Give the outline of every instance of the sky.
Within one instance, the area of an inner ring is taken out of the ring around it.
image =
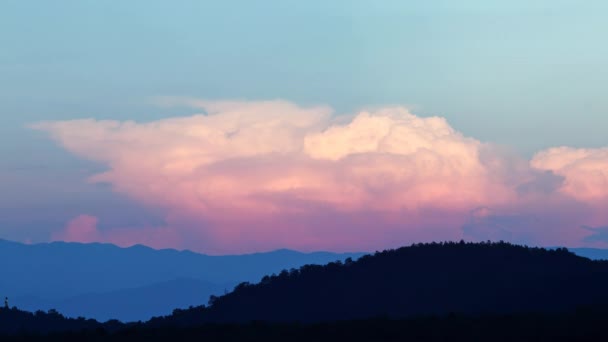
[[[371,251],[423,241],[444,240],[501,240],[543,246],[608,247],[608,103],[604,85],[608,78],[607,9],[605,1],[526,0],[502,1],[338,1],[201,1],[41,1],[5,0],[0,5],[0,238],[31,243],[54,241],[109,242],[124,246],[141,243],[157,248],[189,249],[210,254],[244,253],[286,248],[302,250]]]

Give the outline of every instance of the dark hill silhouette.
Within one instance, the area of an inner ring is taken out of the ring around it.
[[[97,333],[105,333],[119,330],[126,325],[114,320],[104,323],[100,323],[93,319],[86,319],[82,317],[76,318],[68,318],[55,310],[31,312],[23,311],[16,308],[6,308],[2,307],[0,310],[0,340],[4,340],[3,336],[29,333],[42,334],[66,332],[76,332],[93,331]]]
[[[185,325],[205,322],[294,321],[308,322],[359,319],[374,317],[404,318],[419,315],[458,313],[471,314],[493,314],[531,312],[551,313],[572,310],[582,307],[608,305],[608,262],[591,260],[577,256],[563,248],[550,250],[512,245],[507,243],[461,243],[422,244],[381,252],[361,257],[358,261],[333,262],[323,266],[308,265],[265,278],[258,284],[241,283],[232,293],[210,300],[210,307],[199,307],[189,310],[180,310],[171,316],[153,319],[150,325],[179,324]]]

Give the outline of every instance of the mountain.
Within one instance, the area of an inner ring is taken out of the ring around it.
[[[608,305],[608,261],[591,261],[561,248],[550,250],[512,245],[507,243],[460,243],[420,244],[364,256],[355,261],[333,262],[324,266],[310,265],[264,278],[257,284],[241,283],[232,292],[212,300],[209,307],[199,307],[177,312],[171,316],[152,320],[150,324],[195,324],[207,322],[240,322],[259,321],[282,322],[297,321],[304,322],[366,319],[372,317],[404,318],[419,315],[447,314],[451,312],[466,314],[495,314],[537,312],[547,313],[568,311],[583,307]]]
[[[167,250],[156,250],[140,245],[127,248],[122,248],[109,244],[86,244],[58,242],[28,245],[0,239],[0,268],[3,275],[0,279],[0,296],[8,296],[12,305],[30,311],[55,309],[70,317],[84,316],[103,321],[113,318],[125,321],[144,321],[154,316],[168,315],[176,308],[186,308],[207,303],[210,295],[220,295],[232,290],[239,282],[258,282],[263,276],[309,264],[319,265],[338,260],[344,260],[349,257],[356,259],[363,253],[338,254],[325,252],[303,253],[287,250],[244,255],[210,256],[187,251]],[[578,248],[572,249],[575,253],[595,259],[608,259],[608,250]]]
[[[174,309],[205,304],[211,294],[222,294],[227,288],[232,289],[233,285],[223,284],[214,284],[195,279],[182,278],[135,288],[124,289],[101,293],[93,293],[83,294],[68,298],[54,301],[45,301],[39,298],[22,297],[17,300],[19,307],[32,311],[36,308],[42,310],[55,309],[68,317],[93,317],[97,320],[104,321],[115,319],[126,322],[145,320],[155,315],[168,314]]]
[[[569,248],[569,250],[577,255],[581,256],[586,257],[593,260],[608,260],[608,250],[604,249],[590,248]]]
[[[55,311],[30,313],[15,309],[0,308],[0,341],[80,341],[85,340],[108,341],[161,341],[172,340],[255,341],[396,341],[400,340],[431,341],[461,340],[477,341],[595,341],[604,339],[606,321],[608,317],[608,261],[594,261],[577,255],[563,248],[550,249],[532,248],[504,243],[461,243],[419,244],[325,265],[310,265],[264,277],[258,284],[240,283],[231,294],[211,298],[210,305],[174,310],[170,316],[152,318],[149,322],[123,324],[117,321],[99,322],[82,318],[70,319]],[[190,289],[196,292],[197,288],[204,285],[190,279],[181,279],[176,283],[161,283],[158,287]],[[147,296],[145,288],[125,291],[124,296]],[[87,296],[81,296],[78,301],[87,302]],[[157,286],[151,286],[149,290],[155,294]],[[100,302],[92,302],[87,305],[105,305]]]
[[[4,240],[0,240],[0,268],[3,275],[0,279],[0,297],[8,296],[12,305],[30,311],[55,309],[71,317],[83,316],[103,320],[115,318],[127,321],[136,320],[146,320],[153,316],[166,315],[176,308],[206,303],[210,295],[219,295],[231,290],[238,283],[244,281],[259,281],[262,276],[301,266],[305,264],[323,264],[333,261],[360,257],[361,253],[336,254],[323,252],[303,253],[287,250],[244,255],[212,256],[192,252],[167,249],[156,250],[140,245],[124,248],[109,244],[87,244],[58,242],[29,245]]]

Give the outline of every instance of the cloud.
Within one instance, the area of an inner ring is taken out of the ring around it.
[[[51,241],[60,241],[85,243],[102,242],[116,244],[116,245],[126,247],[138,244],[143,244],[155,248],[164,248],[168,246],[177,247],[183,242],[177,232],[169,227],[119,228],[115,228],[107,230],[100,230],[98,227],[99,219],[94,216],[84,214],[76,217],[69,221],[63,230],[53,233],[51,237]]]
[[[501,240],[516,243],[543,246],[579,246],[589,233],[580,227],[581,222],[588,222],[589,208],[582,204],[567,198],[547,198],[541,201],[531,200],[523,200],[501,208],[495,208],[482,207],[471,210],[468,220],[462,226],[463,238],[472,241]]]
[[[533,214],[526,208],[535,208],[547,215],[544,205],[556,210],[573,201],[588,204],[603,196],[603,190],[580,190],[581,174],[608,161],[601,153],[580,154],[575,171],[571,160],[552,150],[540,153],[530,162],[501,148],[465,136],[451,127],[445,119],[438,117],[419,117],[400,107],[379,108],[349,116],[335,116],[327,106],[301,107],[285,101],[205,101],[190,99],[162,98],[163,105],[188,105],[201,110],[200,114],[145,123],[96,120],[92,119],[38,123],[33,127],[47,132],[71,153],[107,165],[107,171],[91,176],[90,181],[110,184],[114,190],[142,203],[165,211],[167,223],[177,237],[166,242],[166,247],[184,247],[211,252],[236,252],[287,247],[309,250],[316,249],[368,250],[415,241],[460,238],[466,225],[470,234],[483,226],[502,227],[493,217],[471,223],[470,211],[485,206],[499,212]],[[529,235],[541,240],[552,232],[542,231]],[[525,220],[510,220],[531,229],[533,224]],[[601,183],[601,176],[594,174],[593,184]],[[513,234],[512,225],[499,236]]]
[[[535,155],[531,162],[532,166],[538,169],[550,170],[564,177],[565,181],[561,191],[571,196],[584,201],[589,202],[608,199],[608,148],[588,149],[579,149],[567,147],[550,148]]]
[[[81,215],[69,221],[69,222],[63,231],[54,233],[52,236],[52,240],[56,241],[77,242],[88,243],[100,241],[100,232],[97,230],[98,218],[90,215]]]
[[[583,241],[593,243],[599,242],[604,243],[608,243],[608,226],[598,227],[592,227],[584,226],[583,228],[588,230],[592,232],[592,234],[585,237]]]

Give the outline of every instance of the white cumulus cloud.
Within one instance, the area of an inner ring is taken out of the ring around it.
[[[512,211],[557,196],[569,196],[577,200],[593,200],[608,195],[607,177],[608,153],[604,150],[551,149],[540,153],[530,162],[516,156],[509,156],[491,145],[463,135],[441,117],[418,117],[404,107],[389,107],[336,118],[327,106],[303,107],[284,101],[206,101],[165,97],[161,102],[165,105],[189,105],[202,112],[191,116],[141,123],[129,121],[102,121],[93,119],[37,123],[34,127],[47,132],[71,153],[105,164],[107,171],[91,176],[91,181],[111,184],[114,190],[141,202],[165,209],[172,230],[183,228],[183,234],[204,239],[207,246],[214,245],[227,250],[240,250],[253,243],[261,248],[289,247],[315,249],[340,245],[344,249],[368,249],[379,247],[369,245],[372,236],[387,234],[397,239],[413,240],[442,225],[438,237],[459,238],[460,226],[468,221],[470,211],[480,207],[507,208]],[[375,219],[363,225],[352,220],[364,212]],[[344,238],[354,230],[359,238]],[[476,223],[475,230],[484,229]]]

